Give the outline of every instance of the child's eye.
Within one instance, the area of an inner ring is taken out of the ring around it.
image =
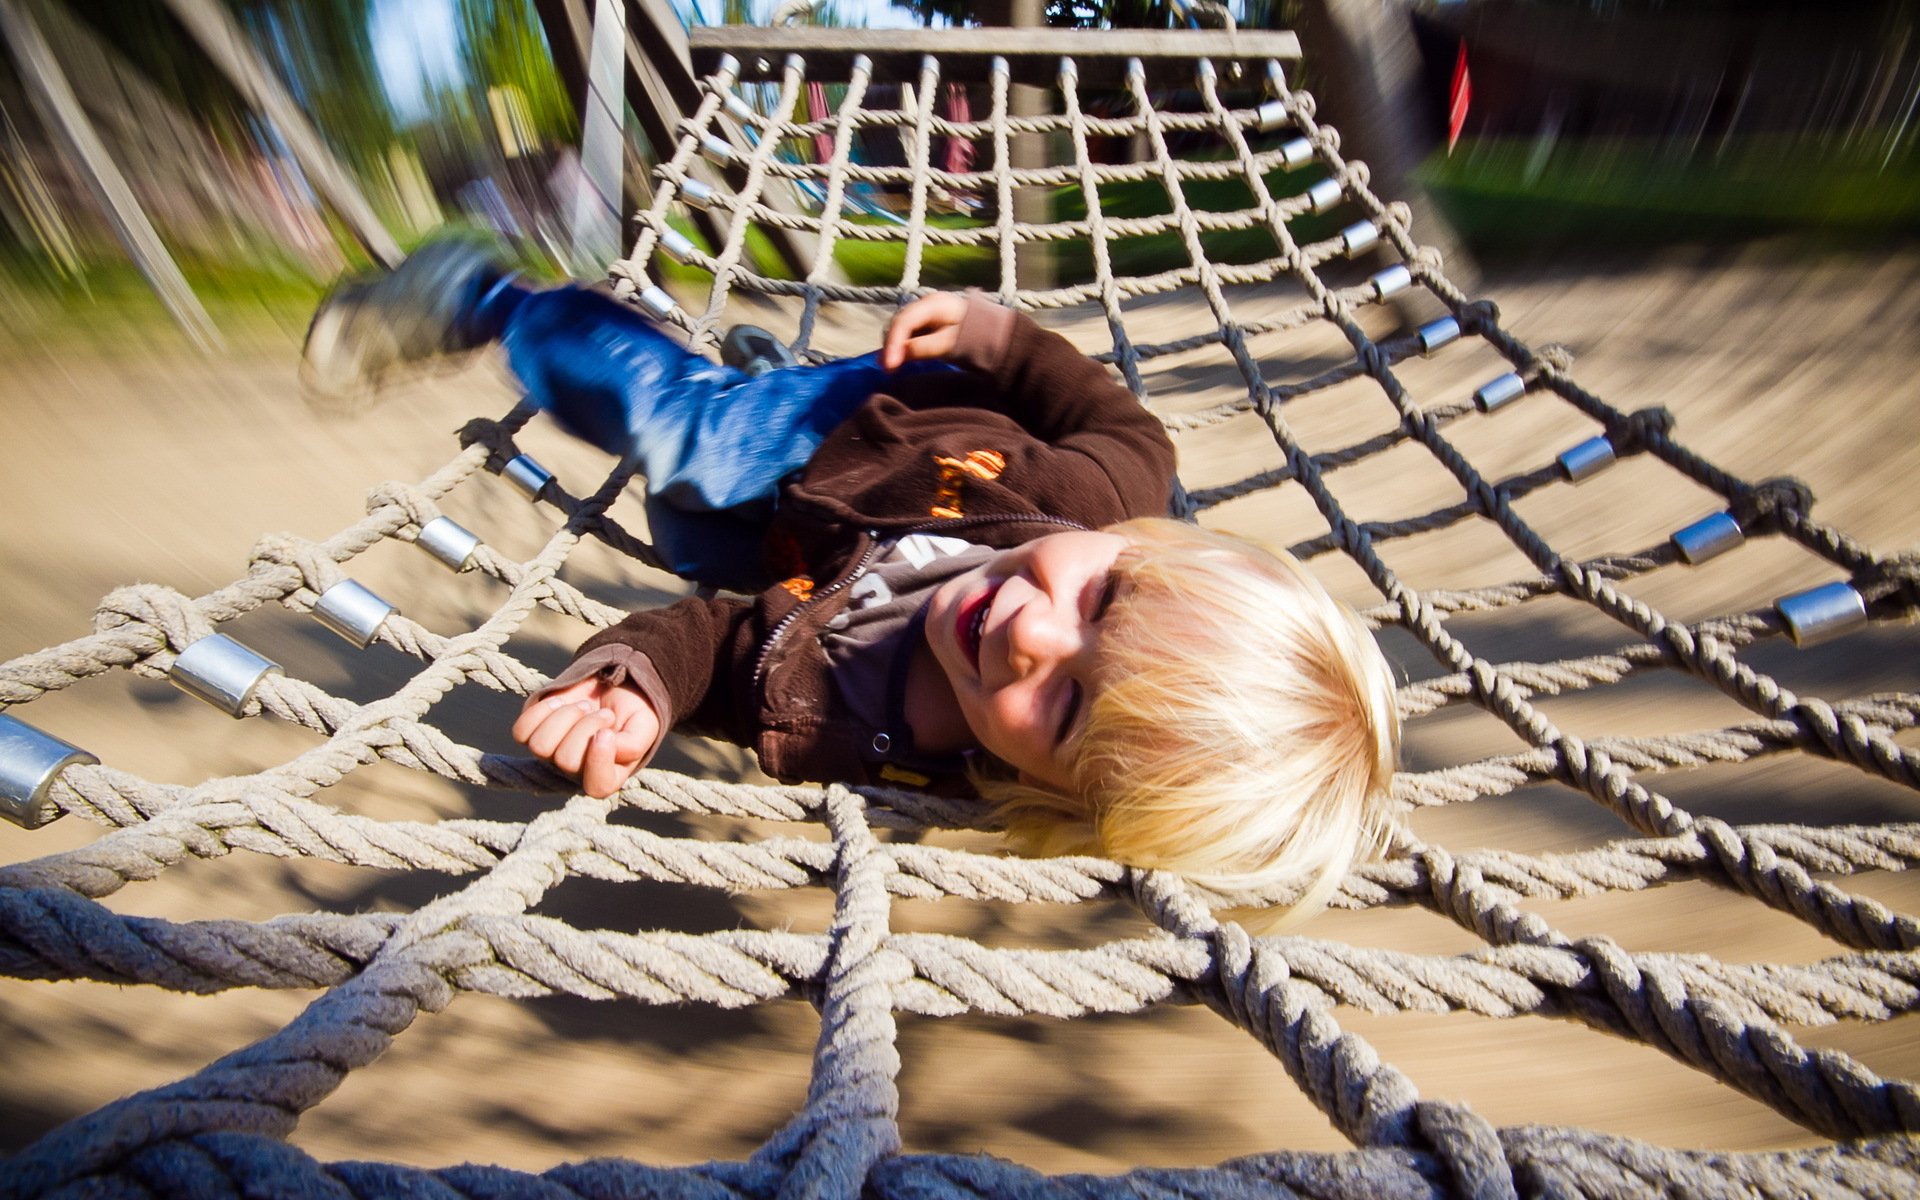
[[[1106,576],[1090,617],[1090,621],[1097,622],[1104,616],[1115,600],[1121,583],[1121,578],[1118,570],[1108,572]]]
[[[1055,734],[1054,741],[1056,746],[1064,745],[1074,731],[1084,702],[1084,693],[1079,681],[1070,682],[1067,699],[1060,723]]]

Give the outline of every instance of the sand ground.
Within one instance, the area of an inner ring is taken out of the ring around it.
[[[357,518],[374,483],[422,477],[449,458],[466,417],[503,413],[511,397],[492,364],[419,384],[369,418],[322,421],[298,402],[293,369],[298,331],[256,321],[234,329],[228,353],[201,359],[166,332],[102,326],[56,339],[20,299],[0,297],[0,471],[8,494],[0,529],[0,659],[83,634],[98,599],[120,584],[151,580],[196,595],[243,574],[250,544],[269,530],[321,538]],[[1492,270],[1484,287],[1519,338],[1571,347],[1581,382],[1623,409],[1666,404],[1687,444],[1750,479],[1790,471],[1814,486],[1820,516],[1887,552],[1920,542],[1911,481],[1920,476],[1920,253],[1793,252],[1769,246]],[[429,1166],[473,1160],[533,1169],[603,1154],[674,1164],[747,1155],[802,1103],[817,1019],[799,1002],[737,1011],[462,995],[306,1116],[293,1141],[324,1159],[371,1157]],[[1069,1022],[903,1018],[902,1129],[910,1150],[989,1151],[1050,1171],[1198,1164],[1272,1148],[1339,1149],[1346,1143],[1255,1043],[1203,1009]],[[1564,1023],[1341,1012],[1340,1019],[1431,1097],[1466,1102],[1497,1123],[1572,1123],[1676,1146],[1741,1150],[1814,1144],[1816,1136],[1660,1053]],[[0,981],[0,1152],[118,1096],[178,1078],[287,1022],[312,995],[248,990],[195,998],[144,988]],[[158,684],[116,672],[17,713],[148,779],[187,782],[261,769],[310,744],[310,734],[261,721],[236,724]],[[463,881],[241,855],[183,865],[108,898],[114,911],[179,919],[413,908]],[[1792,919],[1701,884],[1534,907],[1559,929],[1644,950],[1709,953],[1729,961],[1806,962],[1841,952]],[[1684,807],[1737,821],[1840,823],[1920,820],[1914,795],[1831,763],[1797,759],[1662,778],[1657,785]],[[1573,554],[1642,547],[1712,507],[1706,494],[1637,458],[1579,489],[1558,488],[1522,503],[1526,519]],[[578,925],[621,929],[824,928],[824,895],[724,895],[572,879],[539,906]],[[1450,848],[1569,849],[1625,834],[1617,821],[1563,788],[1545,786],[1419,817],[1420,834]],[[1016,908],[951,902],[900,904],[895,928],[959,933],[996,945],[1076,946],[1145,932],[1121,905]],[[1759,547],[1697,572],[1666,571],[1632,585],[1634,593],[1681,619],[1752,607],[1837,573],[1786,547]],[[1714,727],[1740,718],[1736,707],[1699,684],[1662,677],[1547,704],[1551,716],[1582,736]],[[1765,647],[1749,659],[1793,687],[1834,699],[1917,685],[1914,633],[1879,629],[1824,653]],[[357,655],[278,608],[243,619],[244,636],[297,674],[354,699],[382,695],[408,667],[390,650]],[[354,572],[436,630],[470,628],[504,593],[483,579],[449,577],[403,545],[377,547]],[[1490,477],[1528,469],[1593,432],[1591,422],[1536,396],[1500,416],[1456,426],[1458,442]],[[383,817],[530,816],[538,800],[487,795],[377,766],[328,793],[342,807]],[[1571,603],[1542,602],[1520,617],[1462,619],[1468,644],[1494,659],[1566,657],[1629,639]],[[1391,543],[1392,566],[1419,588],[1489,583],[1527,573],[1524,561],[1485,526]],[[1420,451],[1401,449],[1334,477],[1342,502],[1369,520],[1404,516],[1459,498],[1455,484]],[[1425,912],[1328,913],[1303,933],[1431,954],[1472,950],[1477,939]],[[1288,411],[1310,448],[1329,449],[1392,426],[1392,414],[1371,385],[1347,384]],[[1920,1024],[1905,1020],[1796,1031],[1804,1044],[1844,1049],[1884,1076],[1920,1077]],[[1519,748],[1498,721],[1462,707],[1416,724],[1408,764],[1421,769]],[[1275,462],[1266,431],[1244,417],[1182,442],[1189,485],[1216,484]],[[531,553],[552,523],[483,479],[461,489],[448,508],[508,552]],[[1209,520],[1285,543],[1325,530],[1297,489],[1226,505]],[[1460,398],[1493,371],[1489,352],[1469,348],[1405,367],[1407,383],[1425,404]],[[511,700],[463,687],[433,717],[462,741],[504,751]],[[634,606],[676,588],[587,549],[568,574],[605,601]],[[1154,400],[1170,411],[1221,396],[1218,367],[1195,355],[1149,364]],[[1304,377],[1334,361],[1343,347],[1324,330],[1258,340],[1273,381]],[[85,845],[99,830],[73,817],[33,834],[0,827],[0,862]],[[1141,303],[1128,314],[1137,338],[1159,342],[1205,323],[1186,299]],[[605,462],[536,426],[526,444],[580,492]],[[580,628],[542,618],[511,648],[551,671]],[[1920,909],[1920,883],[1883,873],[1845,883],[1906,913]],[[738,754],[693,742],[672,751],[681,768],[740,775]],[[725,838],[763,833],[735,822],[656,821],[657,828]],[[877,326],[858,316],[820,335],[832,349],[859,349]],[[1375,600],[1351,566],[1320,560],[1337,589],[1360,604]],[[1410,679],[1440,673],[1409,638],[1388,638]],[[1249,316],[1292,301],[1278,288],[1233,296]],[[1095,344],[1096,322],[1076,313],[1066,321]]]

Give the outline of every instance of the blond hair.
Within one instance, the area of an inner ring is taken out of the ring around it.
[[[1170,870],[1218,893],[1290,894],[1292,903],[1260,924],[1287,923],[1322,907],[1353,864],[1383,848],[1394,824],[1387,793],[1396,764],[1399,730],[1391,669],[1368,629],[1292,558],[1247,541],[1172,520],[1140,519],[1108,528],[1129,542],[1114,565],[1122,584],[1102,623],[1099,686],[1092,691],[1068,796],[1030,779],[979,778],[982,793],[999,804],[1015,843],[1036,854],[1098,853],[1130,865]]]

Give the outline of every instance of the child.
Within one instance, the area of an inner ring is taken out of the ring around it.
[[[1368,631],[1290,558],[1165,518],[1174,454],[1159,424],[1103,368],[1027,319],[975,296],[928,295],[896,313],[878,358],[736,378],[682,350],[625,309],[578,289],[530,294],[484,270],[454,307],[454,343],[498,337],[535,398],[592,441],[640,458],[649,477],[649,518],[711,520],[764,535],[765,560],[783,580],[751,601],[701,598],[634,615],[586,640],[569,669],[526,702],[513,736],[601,797],[617,791],[675,728],[750,745],[774,777],[925,787],[967,781],[1000,807],[1015,838],[1039,852],[1093,851],[1226,890],[1301,885],[1295,912],[1317,908],[1354,862],[1383,843],[1398,733],[1390,671]],[[606,360],[555,352],[590,309]],[[639,364],[647,386],[571,390],[595,369],[618,379]],[[543,321],[541,311],[565,305],[570,323]],[[725,442],[689,445],[720,429]]]

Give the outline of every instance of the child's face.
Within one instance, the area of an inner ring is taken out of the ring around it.
[[[1118,584],[1113,565],[1128,542],[1116,534],[1074,531],[1050,535],[1001,552],[938,588],[929,603],[924,634],[957,700],[966,723],[984,749],[1034,779],[1067,791],[1073,754],[1095,686],[1103,619]]]

